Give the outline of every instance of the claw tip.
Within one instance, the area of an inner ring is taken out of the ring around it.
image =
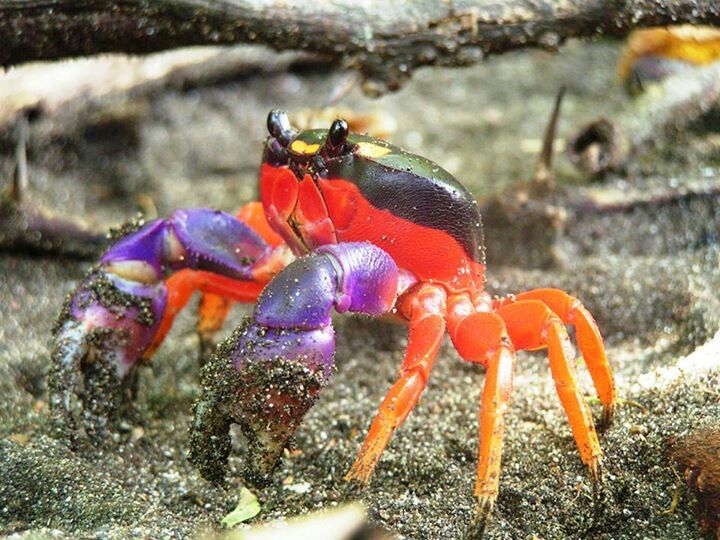
[[[496,498],[496,495],[492,494],[481,494],[477,496],[477,503],[475,516],[465,535],[465,540],[474,540],[483,538],[488,525],[490,521]]]
[[[603,413],[599,427],[602,429],[609,427],[613,420],[615,412],[614,404],[609,404],[611,405],[606,405],[603,409]]]
[[[596,460],[589,464],[589,473],[592,481],[594,485],[602,484],[603,480],[603,470],[602,461],[599,457]]]

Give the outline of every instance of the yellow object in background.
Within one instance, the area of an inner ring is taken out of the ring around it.
[[[653,28],[635,31],[629,36],[626,48],[618,66],[618,75],[632,93],[640,92],[645,83],[660,80],[683,69],[704,65],[720,60],[720,28],[701,26],[682,25],[677,26]]]

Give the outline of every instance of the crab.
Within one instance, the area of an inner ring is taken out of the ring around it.
[[[408,328],[408,345],[396,380],[382,402],[347,479],[362,484],[368,483],[394,431],[402,424],[420,399],[446,333],[462,359],[486,368],[480,413],[479,453],[475,491],[481,510],[490,511],[498,495],[505,414],[509,404],[517,350],[547,349],[551,371],[581,457],[594,481],[599,481],[603,456],[591,412],[577,384],[575,358],[565,325],[574,325],[578,345],[604,410],[603,422],[610,421],[616,400],[613,378],[597,323],[580,301],[559,289],[538,289],[500,298],[485,292],[485,262],[481,216],[476,201],[461,183],[435,163],[376,138],[350,133],[346,121],[337,118],[327,130],[294,130],[285,112],[271,111],[259,177],[261,201],[245,205],[236,216],[210,209],[180,210],[133,230],[109,249],[67,301],[54,331],[53,364],[49,382],[51,407],[56,417],[72,429],[103,432],[138,366],[147,362],[165,337],[175,317],[196,290],[202,293],[199,328],[209,334],[220,327],[232,302],[255,302],[254,312],[219,347],[202,370],[202,392],[194,407],[189,457],[207,480],[223,482],[231,446],[229,427],[237,423],[248,438],[249,449],[244,478],[258,483],[272,472],[290,438],[332,374],[335,344],[331,313],[356,313],[402,321]]]

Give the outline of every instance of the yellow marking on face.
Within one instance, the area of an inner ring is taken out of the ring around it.
[[[360,142],[356,144],[359,148],[358,153],[365,157],[374,158],[381,157],[391,153],[391,149],[377,145],[372,143],[364,142]]]
[[[304,141],[298,140],[294,140],[290,147],[291,151],[297,154],[311,155],[317,153],[320,147],[320,144],[315,144],[307,145]]]

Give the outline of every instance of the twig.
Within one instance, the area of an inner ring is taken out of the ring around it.
[[[555,187],[555,176],[552,168],[553,150],[562,102],[567,88],[563,85],[558,92],[552,114],[545,132],[542,149],[532,177],[532,183],[537,186],[541,186],[547,189],[551,189]]]
[[[697,200],[717,201],[720,197],[720,187],[715,182],[692,187],[674,188],[664,188],[659,190],[639,193],[619,193],[610,200],[606,191],[604,200],[597,200],[589,196],[569,201],[568,206],[576,212],[585,215],[593,213],[602,214],[613,214],[628,213],[640,209],[645,209],[657,211],[660,207],[684,204]]]
[[[657,515],[666,515],[675,513],[676,510],[680,501],[682,485],[684,484],[683,480],[674,468],[671,468],[672,471],[676,478],[676,482],[672,499],[669,507],[657,513]]]
[[[617,405],[620,406],[628,405],[639,409],[645,414],[649,414],[648,408],[636,401],[632,400],[622,399],[617,399]]]
[[[22,115],[17,119],[16,130],[16,165],[13,180],[10,191],[10,197],[18,205],[22,204],[24,195],[28,186],[27,153],[26,149],[28,134],[28,123],[27,116]]]
[[[185,49],[143,58],[105,57],[53,65],[34,65],[15,70],[0,78],[0,132],[14,126],[30,111],[37,117],[71,109],[76,105],[84,109],[101,100],[126,97],[136,99],[157,94],[170,88],[182,91],[228,82],[256,73],[270,73],[284,71],[297,67],[328,66],[329,59],[305,53],[285,53],[279,55],[262,47],[210,47],[193,50]],[[54,83],[60,76],[64,82],[60,85]],[[3,22],[0,13],[0,34]]]
[[[16,154],[17,160],[14,176],[12,181],[4,193],[0,191],[0,249],[18,251],[52,253],[79,258],[95,259],[108,241],[103,234],[89,230],[80,225],[62,218],[52,216],[48,212],[29,203],[26,199],[26,192],[28,185],[28,177],[26,147],[28,134],[27,125],[27,118],[23,116],[19,120],[16,130],[17,138]]]

